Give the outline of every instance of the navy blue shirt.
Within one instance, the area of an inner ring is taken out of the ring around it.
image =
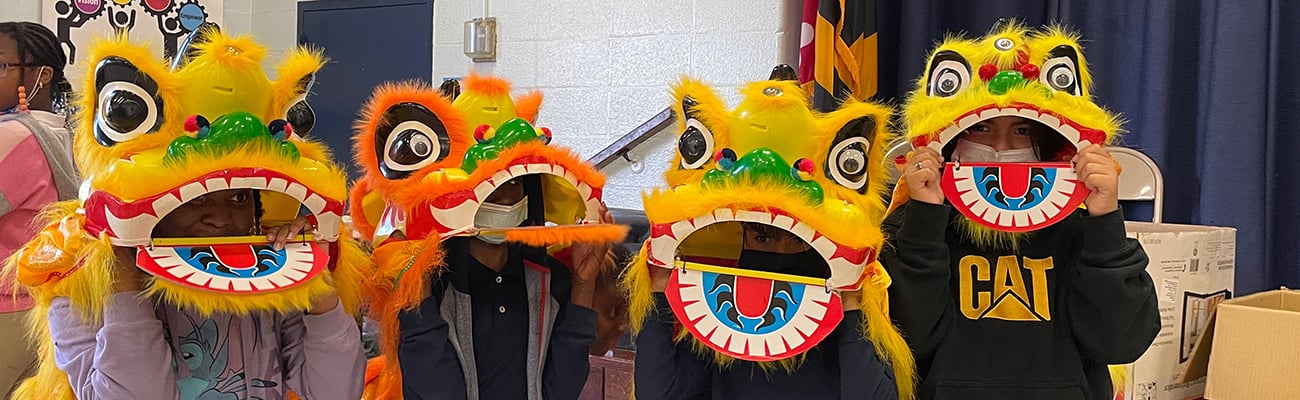
[[[527,393],[526,371],[529,324],[526,288],[523,273],[523,264],[517,252],[513,252],[500,272],[494,271],[471,257],[467,268],[473,320],[473,344],[476,362],[480,399],[524,399]]]
[[[465,239],[452,239],[447,242],[446,268],[434,282],[431,296],[423,301],[416,311],[399,314],[401,337],[398,352],[398,360],[402,373],[404,399],[410,400],[431,399],[467,399],[468,393],[460,360],[448,337],[450,329],[439,308],[446,290],[458,290],[470,295],[474,360],[478,379],[479,400],[526,399],[529,316],[524,259],[549,269],[551,277],[548,295],[561,304],[552,329],[542,377],[542,398],[549,400],[576,399],[585,384],[588,371],[587,352],[595,337],[595,311],[569,303],[570,275],[566,266],[538,249],[512,246],[507,263],[500,272],[493,271],[467,255]]]

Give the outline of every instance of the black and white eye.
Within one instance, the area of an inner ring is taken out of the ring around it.
[[[713,134],[704,124],[697,119],[693,109],[698,103],[689,97],[685,97],[682,102],[685,124],[685,128],[679,138],[677,147],[681,160],[680,168],[685,169],[700,169],[711,159],[715,145]]]
[[[679,138],[678,150],[682,158],[681,163],[681,168],[686,169],[697,169],[702,167],[710,158],[712,154],[714,146],[713,135],[704,125],[697,120],[693,119],[689,119],[686,123],[687,127]]]
[[[306,100],[311,88],[314,84],[315,74],[309,74],[301,79],[299,83],[300,94],[290,101],[290,106],[286,112],[285,119],[290,123],[293,128],[294,135],[299,136],[305,136],[309,134],[316,122],[316,117],[314,111]]]
[[[1082,95],[1082,87],[1080,83],[1078,53],[1075,48],[1067,45],[1061,45],[1050,51],[1048,59],[1043,62],[1039,79],[1041,83],[1057,91],[1065,92],[1077,96]]]
[[[445,159],[451,152],[450,138],[445,127],[437,116],[425,107],[416,103],[401,103],[389,108],[385,114],[385,123],[377,128],[375,138],[380,171],[388,179],[396,180],[405,178],[413,172]]]
[[[851,121],[840,129],[830,150],[825,169],[827,175],[838,184],[849,189],[865,193],[869,176],[867,167],[869,162],[872,139],[875,134],[876,123],[874,117],[866,116]]]
[[[117,57],[107,57],[95,66],[95,83],[96,103],[94,113],[95,121],[94,128],[96,141],[104,146],[112,146],[158,130],[163,122],[163,100],[159,94],[157,83],[124,58]]]
[[[410,171],[417,170],[432,162],[440,160],[443,152],[441,141],[436,133],[429,127],[417,121],[405,121],[394,128],[395,134],[390,135],[386,145],[385,164],[388,168],[399,171]]]
[[[302,100],[298,100],[290,107],[286,113],[286,119],[293,127],[294,136],[304,136],[310,133],[316,121],[314,111],[305,100],[306,95],[302,95]]]
[[[971,82],[971,69],[963,57],[955,52],[946,50],[936,53],[931,60],[928,78],[927,95],[937,97],[951,97],[966,89]]]

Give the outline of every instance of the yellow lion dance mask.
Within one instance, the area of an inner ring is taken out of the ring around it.
[[[314,115],[305,100],[314,76],[326,60],[318,53],[299,48],[288,53],[279,68],[279,80],[271,81],[260,67],[266,50],[248,37],[227,37],[213,26],[204,26],[186,42],[187,48],[170,65],[155,57],[149,47],[128,42],[124,36],[97,42],[92,49],[77,106],[79,112],[75,127],[75,158],[85,177],[79,199],[55,204],[42,215],[46,228],[7,261],[5,271],[29,288],[38,305],[34,315],[45,316],[53,297],[66,296],[87,321],[100,321],[103,304],[116,278],[114,248],[135,248],[137,265],[151,275],[145,293],[177,306],[207,314],[218,312],[241,314],[267,310],[284,312],[306,310],[317,297],[336,290],[349,313],[358,311],[360,273],[368,261],[360,245],[339,234],[346,195],[345,178],[322,144],[304,138],[314,125]],[[304,208],[318,228],[313,238],[303,237],[275,251],[263,235],[230,237],[154,238],[153,230],[160,220],[182,205],[210,193],[228,189],[254,189],[261,197],[261,226],[289,224]],[[34,319],[33,335],[41,340],[41,367],[37,376],[24,385],[19,398],[72,398],[64,375],[54,365],[53,348],[45,320]]]
[[[794,81],[770,80],[750,83],[741,88],[742,102],[730,111],[712,88],[687,77],[672,87],[674,109],[679,121],[677,151],[666,177],[667,187],[644,195],[645,212],[651,226],[650,236],[622,279],[628,291],[633,332],[639,331],[646,314],[652,311],[651,268],[673,269],[665,294],[680,324],[696,342],[697,350],[724,364],[732,359],[789,364],[822,341],[843,318],[841,291],[861,291],[866,336],[874,342],[881,358],[893,364],[904,399],[912,394],[912,358],[905,342],[889,320],[886,290],[891,280],[875,258],[883,240],[880,228],[885,209],[881,195],[885,188],[886,172],[881,166],[888,135],[886,128],[891,109],[875,104],[850,100],[832,113],[813,112],[805,94]],[[828,271],[824,276],[802,276],[760,271],[737,263],[742,249],[742,223],[758,224],[789,232],[813,247]]]
[[[114,247],[136,248],[136,264],[153,276],[145,291],[176,305],[205,312],[248,313],[258,310],[302,310],[334,287],[351,313],[357,309],[357,272],[367,261],[358,244],[339,238],[347,182],[323,145],[304,138],[315,118],[305,100],[314,75],[325,61],[318,53],[294,49],[279,68],[279,81],[270,81],[260,66],[266,50],[249,38],[229,38],[213,27],[205,27],[187,41],[188,49],[169,66],[146,47],[118,38],[98,41],[92,51],[81,97],[75,133],[75,159],[86,177],[79,199],[53,205],[44,214],[45,229],[5,265],[45,307],[55,296],[66,296],[94,322],[113,280]],[[232,188],[250,188],[261,194],[261,226],[294,221],[302,207],[317,226],[315,240],[298,240],[281,251],[274,251],[262,236],[226,236],[222,238],[153,238],[153,228],[174,209],[204,195]],[[330,259],[336,261],[333,272],[328,268]]]
[[[1054,27],[1031,31],[1018,23],[1009,23],[995,29],[984,38],[948,37],[929,56],[926,70],[903,111],[907,137],[914,147],[930,147],[946,155],[950,155],[959,135],[975,125],[996,117],[1010,116],[1038,122],[1065,140],[1059,153],[1039,155],[1039,162],[964,162],[948,157],[940,184],[948,201],[970,221],[975,230],[997,236],[996,232],[1017,233],[1038,230],[1062,220],[1079,207],[1090,192],[1078,179],[1070,162],[1076,151],[1091,144],[1104,145],[1110,143],[1120,130],[1119,118],[1095,104],[1090,94],[1091,77],[1077,36]]]

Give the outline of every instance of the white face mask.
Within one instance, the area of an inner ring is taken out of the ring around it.
[[[500,228],[517,227],[526,220],[528,211],[527,197],[512,205],[502,205],[484,202],[475,216],[475,228]],[[476,236],[481,240],[493,244],[502,244],[505,240],[504,234],[500,236],[495,235],[491,236]]]
[[[958,138],[956,146],[952,154],[952,158],[957,161],[966,162],[1000,162],[1004,163],[1017,162],[1034,162],[1039,161],[1032,147],[1030,148],[1007,150],[999,152],[989,146],[974,142],[964,138]]]

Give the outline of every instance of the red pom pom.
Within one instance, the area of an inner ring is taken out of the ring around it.
[[[197,115],[192,115],[187,117],[184,124],[184,130],[191,133],[196,132],[199,130]]]
[[[481,142],[485,141],[485,136],[486,132],[490,129],[490,126],[486,124],[482,124],[477,127],[474,132],[474,137],[476,141]]]
[[[795,166],[799,171],[807,173],[812,173],[815,168],[814,164],[810,159],[803,158],[796,161]]]
[[[991,64],[985,64],[980,67],[979,72],[979,77],[984,81],[989,81],[998,73],[998,69],[995,65]]]
[[[1023,77],[1027,80],[1037,80],[1040,72],[1039,67],[1033,64],[1025,64],[1019,69]]]

